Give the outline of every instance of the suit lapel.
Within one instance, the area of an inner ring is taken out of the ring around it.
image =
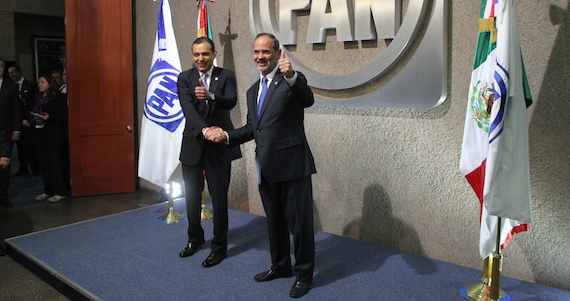
[[[271,104],[271,98],[274,91],[280,84],[283,79],[281,73],[277,72],[276,73],[274,77],[270,83],[268,89],[269,87],[265,100],[261,109],[261,112],[258,123],[261,123],[261,119],[262,120],[264,115],[268,108]]]
[[[258,121],[257,114],[257,93],[258,95],[260,81],[258,80],[250,89],[248,92],[248,98],[247,96],[248,104],[248,111],[252,112],[254,116],[253,120],[254,124],[254,128],[257,128]]]
[[[217,86],[218,82],[220,79],[220,77],[221,69],[217,68],[218,67],[213,67],[212,74],[211,73],[210,83],[208,88],[209,92],[210,92],[214,93]]]
[[[190,85],[193,94],[194,91],[194,88],[198,85],[199,75],[199,73],[197,69],[193,68],[191,72],[190,71],[188,80],[191,86]]]
[[[1,84],[0,91],[0,97],[3,97],[7,88],[6,83],[7,80],[5,79],[4,78]]]

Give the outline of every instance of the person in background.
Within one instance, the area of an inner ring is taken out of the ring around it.
[[[38,156],[40,160],[42,179],[44,187],[44,192],[36,197],[36,200],[47,200],[53,203],[61,201],[65,198],[66,190],[66,186],[64,182],[64,163],[62,159],[62,154],[64,146],[65,126],[67,119],[67,105],[65,100],[52,88],[56,85],[51,81],[49,77],[43,75],[38,78],[38,93],[33,103],[31,114],[33,116],[32,125],[36,131]]]
[[[59,69],[55,69],[50,72],[50,76],[52,84],[52,85],[51,89],[56,92],[59,93],[61,88],[63,84],[63,77],[62,73]]]
[[[32,102],[35,92],[34,84],[23,77],[20,67],[17,64],[8,68],[8,73],[13,82],[17,84],[18,90],[18,100],[20,104],[22,113],[22,130],[19,141],[17,141],[19,168],[18,174],[21,175],[34,174],[39,169],[37,160],[35,154],[31,130],[29,121],[31,117],[29,113],[31,109]]]
[[[61,84],[58,90],[59,93],[62,94],[67,95],[67,72],[65,67],[62,71],[61,76]]]
[[[63,162],[63,172],[64,182],[68,191],[71,189],[70,170],[69,145],[69,129],[68,120],[66,119],[64,124],[63,133],[64,143],[63,150],[61,154],[61,159]],[[67,96],[67,75],[66,68],[64,68],[61,73],[61,81],[57,89],[57,93],[59,97],[63,98],[66,103],[67,107],[69,107],[69,100]],[[54,80],[57,80],[58,76],[54,76]],[[53,77],[53,71],[52,74]]]
[[[6,205],[10,205],[9,195],[10,177],[10,161],[13,142],[19,139],[21,123],[21,108],[18,102],[17,91],[17,87],[10,78],[6,76],[5,67],[5,61],[0,59],[0,204]]]

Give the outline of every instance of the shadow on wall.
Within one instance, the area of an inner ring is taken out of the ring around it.
[[[354,221],[347,225],[342,233],[355,235],[357,230],[359,239],[381,241],[386,247],[421,256],[426,256],[423,249],[417,232],[403,221],[393,215],[391,201],[389,196],[381,185],[377,184],[372,184],[364,189],[363,199],[362,216],[361,220]],[[426,261],[419,265],[417,261],[408,256],[404,256],[405,261],[420,274],[429,274],[435,272],[435,267],[430,261]]]
[[[220,33],[219,36],[221,43],[223,47],[223,60],[224,68],[230,70],[235,71],[235,61],[233,52],[232,41],[236,39],[239,36],[231,31],[231,13],[228,9],[228,16],[227,25],[224,33]]]
[[[233,163],[232,174],[232,182],[242,182],[237,185],[232,185],[233,188],[231,192],[230,201],[230,207],[249,212],[249,205],[247,187],[247,178],[245,160],[243,159]],[[224,33],[219,33],[220,42],[223,49],[222,57],[223,61],[223,68],[233,71],[235,71],[235,60],[233,50],[233,40],[237,39],[238,34],[232,32],[231,25],[231,13],[228,9],[227,25]],[[240,126],[244,123],[244,119],[241,113],[240,104],[238,99],[237,105],[230,111],[231,119],[234,125]]]
[[[526,257],[536,281],[541,283],[566,289],[570,289],[570,255],[570,243],[567,236],[570,231],[570,223],[568,218],[570,214],[570,187],[569,183],[570,175],[570,114],[569,71],[568,56],[570,52],[569,25],[570,21],[569,14],[570,0],[566,9],[554,5],[550,6],[550,20],[554,26],[560,25],[558,34],[555,40],[543,81],[539,92],[535,94],[534,110],[530,122],[529,136],[530,152],[530,168],[533,198],[531,205],[533,223],[528,237],[520,241],[521,248]]]
[[[347,224],[343,230],[343,235],[365,240],[382,242],[384,248],[379,250],[377,245],[369,244],[358,244],[344,243],[340,240],[331,237],[319,242],[317,253],[317,266],[319,270],[316,286],[323,286],[354,274],[358,274],[364,271],[375,271],[381,268],[385,261],[391,256],[400,256],[407,265],[419,274],[430,274],[436,272],[437,268],[431,260],[424,257],[415,256],[424,254],[416,231],[397,218],[393,216],[390,198],[381,185],[377,184],[372,184],[365,189],[363,197],[362,217]],[[315,213],[316,228],[320,230],[320,221],[317,210]],[[398,249],[413,254],[413,255],[399,253]]]

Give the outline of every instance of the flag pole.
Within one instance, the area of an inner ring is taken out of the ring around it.
[[[168,201],[168,210],[165,216],[163,216],[163,220],[164,220],[166,224],[176,224],[180,222],[181,216],[179,213],[177,213],[174,207],[174,201],[170,199]]]
[[[484,261],[481,280],[480,283],[472,285],[467,289],[467,296],[466,300],[471,301],[500,301],[507,297],[506,293],[500,289],[500,275],[502,268],[502,255],[500,251],[501,223],[503,218],[499,217],[498,218],[496,245],[495,253],[487,257]]]
[[[502,267],[502,256],[500,248],[501,240],[501,225],[502,219],[499,215],[498,219],[497,230],[496,250],[493,256],[493,263],[491,269],[491,274],[489,290],[489,294],[490,300],[495,301],[501,300],[502,298],[506,297],[506,293],[500,289],[500,279]]]
[[[167,182],[164,187],[162,191],[162,198],[166,198],[166,202],[168,205],[167,213],[162,216],[162,220],[164,220],[166,224],[176,224],[180,222],[181,216],[175,209],[174,202],[175,198],[172,194],[174,189],[172,183]]]
[[[206,195],[205,190],[203,190],[201,196],[201,212],[200,217],[201,215],[201,220],[208,220],[213,219],[213,215],[214,215],[212,210],[205,206],[206,199]]]
[[[488,288],[488,284],[490,283],[493,259],[492,256],[489,256],[484,259],[481,279],[480,282],[469,286],[467,289],[467,296],[466,300],[471,301],[488,301],[488,295],[489,297]]]

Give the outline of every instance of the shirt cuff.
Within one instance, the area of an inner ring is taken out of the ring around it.
[[[295,70],[293,77],[289,78],[288,78],[284,76],[284,77],[287,82],[289,86],[293,86],[295,83],[298,77],[298,74]]]
[[[228,135],[227,131],[223,131],[224,134],[226,138],[226,140],[225,144],[228,145],[229,145],[229,133]]]

